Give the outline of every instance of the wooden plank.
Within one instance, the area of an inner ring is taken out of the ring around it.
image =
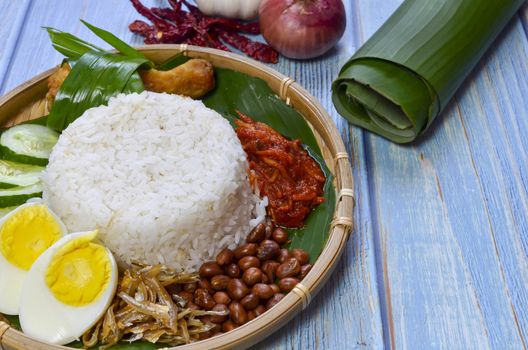
[[[516,326],[525,347],[528,336],[528,294],[524,288],[528,283],[528,263],[526,254],[528,250],[528,221],[525,216],[528,209],[528,174],[524,166],[528,159],[528,141],[525,136],[528,129],[528,122],[522,116],[528,112],[528,84],[525,78],[528,74],[527,53],[528,45],[521,22],[516,19],[487,58],[487,62],[478,67],[482,73],[468,89],[470,91],[461,104],[461,114],[465,116],[461,119],[471,152],[477,177],[480,183],[495,249],[498,256],[502,275]],[[517,55],[510,55],[514,48]],[[481,115],[484,119],[471,117]],[[485,127],[481,127],[484,121]]]
[[[18,42],[18,39],[22,29],[30,1],[28,0],[22,1],[10,1],[2,3],[2,11],[0,11],[0,23],[3,23],[0,27],[0,87],[2,83],[11,61],[12,54]]]
[[[383,341],[376,279],[374,245],[369,214],[369,205],[364,154],[362,150],[363,138],[361,131],[355,130],[351,138],[348,129],[348,125],[333,109],[330,96],[330,85],[339,68],[354,51],[351,26],[338,47],[321,60],[300,62],[283,59],[275,68],[298,81],[320,100],[334,118],[350,148],[356,181],[355,187],[359,205],[355,211],[356,228],[350,244],[331,280],[309,307],[279,332],[255,348],[263,349],[376,348],[383,348]],[[133,44],[140,44],[142,39],[129,33],[127,26],[132,20],[141,18],[135,12],[129,2],[120,0],[76,1],[56,0],[51,8],[47,0],[34,0],[31,6],[20,43],[13,57],[13,63],[3,91],[7,91],[38,73],[59,63],[62,57],[52,49],[46,34],[40,27],[50,26],[73,33],[95,43],[102,44],[79,23],[79,18],[111,31],[121,38]],[[348,8],[349,22],[354,23],[352,8]],[[144,2],[160,6],[156,1]]]
[[[519,17],[520,17],[523,24],[524,30],[527,36],[528,36],[528,3],[525,3],[521,9],[519,13]]]
[[[371,203],[377,246],[379,278],[386,343],[395,348],[485,349],[526,348],[526,315],[528,295],[525,288],[528,277],[526,253],[526,172],[524,168],[526,161],[526,120],[520,116],[526,115],[528,103],[526,82],[527,40],[520,22],[516,21],[502,37],[501,41],[487,57],[423,140],[411,146],[398,146],[374,135],[366,136],[367,171],[370,175]],[[369,37],[401,1],[359,1],[362,20],[360,37]]]
[[[355,219],[354,223],[355,229],[347,250],[329,282],[314,300],[309,308],[298,316],[276,336],[271,336],[260,344],[256,349],[357,349],[361,348],[372,349],[380,349],[384,346],[383,342],[376,276],[374,245],[370,215],[370,207],[366,165],[363,148],[363,133],[359,130],[350,130],[347,122],[337,114],[331,101],[331,83],[337,75],[340,68],[352,55],[356,48],[354,25],[358,22],[353,2],[346,3],[347,9],[347,31],[337,47],[321,59],[302,62],[282,59],[277,69],[283,73],[292,77],[318,98],[326,109],[331,114],[348,146],[353,166],[357,207],[354,214]]]

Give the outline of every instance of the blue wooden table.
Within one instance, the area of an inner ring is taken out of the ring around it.
[[[330,86],[340,67],[352,54],[395,10],[402,0],[346,0],[348,18],[347,31],[337,48],[323,58],[304,62],[281,59],[276,69],[298,81],[320,100],[330,113],[341,131],[352,158],[357,203],[354,234],[344,255],[330,281],[307,309],[276,334],[258,345],[256,349],[379,349],[383,348],[434,349],[527,349],[528,338],[528,156],[528,7],[518,14],[465,84],[425,138],[412,146],[400,146],[348,125],[335,111],[331,102]],[[3,94],[40,72],[58,64],[62,58],[51,46],[42,26],[53,26],[100,44],[77,19],[81,18],[111,31],[128,42],[140,45],[141,39],[127,31],[128,24],[139,17],[127,0],[0,0],[0,89]],[[162,0],[149,0],[147,4],[163,4]]]

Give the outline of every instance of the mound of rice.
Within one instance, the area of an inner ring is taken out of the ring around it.
[[[184,271],[195,271],[203,261],[211,259],[226,246],[233,248],[243,240],[249,231],[265,218],[265,203],[252,193],[247,177],[248,163],[240,142],[230,124],[218,113],[205,107],[202,102],[175,95],[145,92],[140,94],[120,95],[110,100],[109,105],[90,109],[64,130],[50,157],[49,164],[43,176],[43,199],[64,221],[70,232],[100,229],[100,238],[122,264],[138,261],[150,264],[162,263]]]

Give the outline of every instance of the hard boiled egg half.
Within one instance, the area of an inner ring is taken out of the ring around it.
[[[0,313],[11,315],[19,314],[20,297],[23,284],[31,267],[38,257],[65,234],[66,228],[59,218],[40,202],[33,202],[21,206],[13,210],[0,219]]]
[[[22,291],[21,303],[19,316],[22,329],[25,334],[35,339],[53,344],[64,345],[77,339],[97,322],[105,312],[112,301],[116,290],[118,278],[118,270],[114,257],[108,249],[95,241],[98,231],[89,231],[70,234],[62,238],[40,256],[30,269]]]

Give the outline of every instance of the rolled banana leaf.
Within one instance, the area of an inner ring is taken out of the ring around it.
[[[333,85],[333,102],[338,112],[352,123],[399,143],[408,143],[422,135],[443,109],[498,35],[521,6],[525,0],[406,0],[388,20],[354,55],[344,66]]]

